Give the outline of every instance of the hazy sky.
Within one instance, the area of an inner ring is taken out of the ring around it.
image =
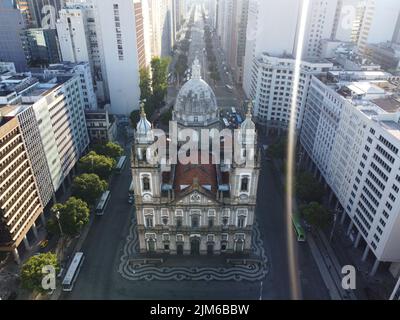
[[[376,8],[374,18],[372,24],[369,38],[369,42],[372,43],[381,42],[391,40],[399,12],[400,12],[400,0],[376,0]]]

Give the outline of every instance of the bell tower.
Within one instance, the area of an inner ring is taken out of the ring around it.
[[[136,205],[147,202],[151,203],[155,198],[160,198],[161,173],[159,164],[149,160],[154,156],[151,152],[151,148],[150,148],[155,141],[152,125],[147,119],[144,107],[144,102],[141,103],[140,119],[136,126],[135,137],[132,149],[132,172],[135,201]]]

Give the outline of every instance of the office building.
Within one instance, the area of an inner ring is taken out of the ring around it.
[[[58,63],[60,60],[60,56],[57,35],[55,29],[48,29],[36,28],[34,29],[27,29],[23,31],[22,36],[23,41],[23,45],[25,52],[26,58],[30,66],[46,66],[53,63]]]
[[[115,141],[117,136],[117,125],[114,116],[109,114],[107,106],[105,108],[101,108],[96,110],[85,110],[86,121],[90,139],[91,143],[100,143],[112,141]]]
[[[87,149],[89,141],[84,112],[83,96],[81,88],[82,84],[79,75],[60,75],[47,79],[40,79],[23,74],[3,75],[0,84],[0,109],[4,117],[12,115],[18,118],[24,139],[27,143],[27,150],[30,157],[33,170],[37,183],[42,204],[46,207],[53,198],[54,202],[56,192],[65,187],[64,181],[70,182],[70,178],[79,159]]]
[[[21,35],[25,26],[23,18],[20,12],[17,8],[12,0],[0,0],[0,44],[1,42],[0,51],[0,61],[13,62],[18,72],[27,70],[27,63],[23,47]]]
[[[243,87],[246,93],[249,93],[252,74],[253,64],[257,57],[262,53],[266,53],[272,56],[295,55],[299,33],[299,28],[301,12],[303,5],[303,1],[293,0],[273,1],[249,0],[247,32],[245,51],[243,79]],[[308,8],[303,51],[303,59],[313,59],[318,58],[321,54],[321,41],[326,38],[330,38],[334,22],[334,15],[337,1],[323,1],[311,0]],[[219,28],[221,24],[219,20]]]
[[[400,200],[399,196],[400,180],[399,172],[400,160],[398,153],[400,149],[400,129],[399,125],[400,107],[396,92],[398,80],[394,77],[383,80],[379,77],[372,80],[358,80],[353,73],[351,80],[342,73],[336,75],[329,72],[326,76],[313,77],[310,87],[300,140],[306,154],[312,160],[314,173],[319,174],[319,179],[327,184],[331,191],[331,199],[337,198],[337,206],[343,208],[343,214],[339,217],[342,224],[348,220],[347,234],[353,237],[354,246],[358,247],[362,241],[364,248],[363,260],[367,259],[370,251],[376,259],[371,274],[376,272],[380,262],[390,262],[399,265],[400,257],[398,246],[400,239]],[[359,72],[361,79],[366,78],[361,74],[370,72]]]
[[[273,130],[287,129],[289,123],[292,105],[291,100],[293,85],[295,59],[291,56],[272,56],[265,53],[255,59],[251,73],[251,83],[246,93],[249,98],[254,101],[254,116],[256,120],[260,125],[265,126],[268,131]],[[312,76],[328,71],[333,65],[331,62],[310,59],[302,61],[298,97],[298,103],[296,111],[296,128],[300,130],[305,109],[308,90]]]
[[[45,79],[50,79],[56,76],[73,76],[78,75],[80,80],[80,88],[82,92],[84,107],[85,110],[96,110],[98,106],[93,84],[91,71],[89,63],[85,62],[76,63],[62,62],[64,63],[52,64],[46,68],[41,70]]]
[[[91,66],[97,95],[102,101],[110,101],[111,108],[110,112],[114,114],[128,115],[134,110],[138,108],[140,94],[139,85],[139,66],[136,33],[135,11],[134,2],[129,0],[119,0],[112,4],[104,1],[93,0],[86,3],[78,3],[69,5],[60,12],[60,18],[57,22],[57,29],[59,36],[63,61],[78,62],[89,62]],[[115,43],[115,46],[105,44]]]
[[[18,248],[23,241],[26,249],[30,249],[27,237],[28,232],[31,228],[37,237],[36,221],[40,215],[44,220],[43,213],[43,207],[31,162],[27,149],[27,144],[24,139],[18,118],[14,115],[12,109],[10,115],[3,115],[3,108],[0,108],[0,218],[0,251],[7,251],[12,252],[16,262],[20,262]]]

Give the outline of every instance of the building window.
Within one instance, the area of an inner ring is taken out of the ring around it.
[[[237,227],[240,228],[244,228],[246,225],[246,216],[244,215],[240,215],[238,218],[238,220]]]
[[[182,227],[183,221],[182,222],[182,217],[176,217],[176,227],[180,227],[178,228]]]
[[[243,177],[241,181],[241,192],[248,192],[249,180],[249,178],[247,177]]]
[[[152,190],[150,188],[150,179],[148,177],[144,177],[142,180],[143,186],[143,191],[148,191]]]
[[[153,223],[153,216],[146,216],[145,219],[146,227],[151,228],[154,226]]]
[[[209,217],[208,220],[208,227],[211,228],[214,226],[214,217]]]
[[[200,217],[197,215],[192,215],[191,218],[191,224],[192,228],[198,228],[200,224]]]

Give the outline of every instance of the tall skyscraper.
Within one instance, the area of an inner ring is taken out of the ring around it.
[[[27,63],[23,47],[21,35],[25,25],[23,17],[21,13],[18,9],[13,0],[0,0],[0,61],[11,62],[15,64],[17,71],[25,71],[27,68]]]
[[[106,68],[107,80],[111,107],[110,112],[114,114],[128,115],[134,110],[139,108],[140,91],[139,86],[139,65],[138,61],[135,17],[134,4],[132,0],[115,0],[112,2],[108,2],[101,0],[93,0],[97,16],[98,29],[101,35],[101,39],[104,43],[103,48],[104,59]]]
[[[373,17],[375,8],[375,0],[365,0],[359,2],[356,8],[355,17],[352,30],[351,39],[358,47],[360,53],[364,53],[368,42],[368,37],[371,27]]]
[[[60,46],[63,60],[74,62],[89,62],[91,66],[98,97],[105,101],[110,101],[111,106],[110,113],[128,115],[132,111],[138,108],[140,94],[139,85],[139,71],[138,50],[136,34],[137,27],[135,19],[135,11],[134,2],[130,0],[117,0],[113,4],[103,1],[89,0],[85,3],[72,4],[60,11],[60,18],[57,23],[57,29],[60,41]]]
[[[30,27],[42,28],[47,29],[56,29],[56,22],[59,16],[59,12],[62,8],[66,1],[62,0],[26,0],[30,13],[31,21],[32,25]]]

